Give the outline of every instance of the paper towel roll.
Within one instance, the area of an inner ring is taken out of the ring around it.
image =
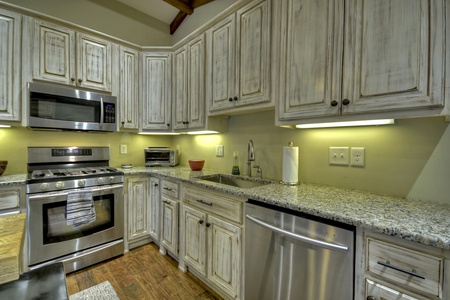
[[[298,182],[298,154],[299,148],[297,147],[283,147],[283,165],[282,182],[286,184],[297,184]]]

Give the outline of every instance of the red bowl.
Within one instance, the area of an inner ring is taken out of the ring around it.
[[[194,159],[193,160],[189,160],[189,165],[192,171],[198,171],[202,170],[203,167],[205,162],[204,160]]]

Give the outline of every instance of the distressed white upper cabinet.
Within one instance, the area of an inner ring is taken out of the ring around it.
[[[442,109],[444,105],[443,81],[444,77],[444,0],[393,0],[389,1],[325,0],[318,1],[302,0],[284,0],[278,2],[280,14],[276,22],[280,32],[279,91],[279,104],[277,108],[277,116],[282,126],[284,121],[338,115],[390,113],[392,117],[399,116],[398,111],[407,111],[433,108]]]
[[[43,80],[86,88],[107,91],[111,91],[112,57],[112,43],[94,36],[76,32],[68,28],[40,20],[35,20],[34,56],[33,79]]]
[[[21,85],[20,67],[21,59],[21,15],[6,10],[0,9],[0,120],[13,121],[20,121]]]
[[[120,46],[119,52],[120,60],[120,89],[118,103],[119,101],[120,115],[119,125],[121,129],[139,129],[139,56],[140,58],[139,52],[133,49]]]
[[[174,130],[195,129],[201,129],[205,127],[205,35],[202,34],[185,45],[174,51],[173,80],[173,100],[175,104],[173,118],[174,122],[173,126]]]
[[[143,62],[142,109],[142,122],[140,130],[170,131],[171,127],[171,52],[144,52],[142,62]]]
[[[210,114],[228,111],[240,106],[253,105],[248,109],[270,102],[270,85],[271,47],[270,40],[271,18],[271,0],[254,1],[240,9],[236,12],[218,23],[207,31],[207,87],[206,92]],[[235,111],[242,111],[242,108]]]

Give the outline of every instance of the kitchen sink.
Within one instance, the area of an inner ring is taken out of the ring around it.
[[[252,188],[261,186],[266,185],[272,183],[272,181],[259,179],[234,176],[230,175],[220,174],[214,174],[212,175],[208,175],[196,177],[199,179],[217,183],[235,187],[246,188]]]

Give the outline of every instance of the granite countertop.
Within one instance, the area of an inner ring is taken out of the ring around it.
[[[287,186],[276,182],[255,188],[239,188],[197,179],[198,176],[214,174],[219,172],[209,169],[205,169],[201,171],[192,171],[187,167],[134,167],[130,169],[119,169],[126,175],[153,175],[195,185],[201,187],[224,192],[229,194],[270,204],[344,223],[367,229],[375,232],[399,237],[408,240],[443,249],[450,250],[450,205],[441,204],[381,195],[360,191],[335,187],[301,183],[295,186]],[[0,186],[26,184],[26,174],[0,176]]]
[[[156,167],[152,168],[140,167],[134,167],[130,169],[120,169],[127,175],[148,174],[192,184],[201,187],[207,188],[285,208],[364,228],[372,231],[402,238],[408,240],[443,249],[450,250],[450,205],[441,204],[381,195],[355,190],[312,184],[301,184],[294,186],[287,186],[276,182],[255,188],[239,188],[197,179],[198,176],[214,174],[215,170],[192,171],[187,167]]]

